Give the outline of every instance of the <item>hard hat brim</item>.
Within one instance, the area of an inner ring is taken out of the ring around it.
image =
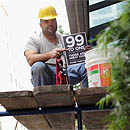
[[[57,17],[55,16],[51,16],[47,17],[40,18],[38,19],[46,20],[55,19]]]

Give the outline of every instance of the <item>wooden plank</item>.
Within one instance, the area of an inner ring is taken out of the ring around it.
[[[83,88],[75,91],[75,98],[78,105],[79,106],[89,105],[93,105],[94,104],[98,101],[103,97],[106,95],[106,89],[105,91],[106,87],[94,87],[92,88]]]
[[[25,116],[15,116],[16,120],[17,120],[27,128],[30,130],[45,130],[43,129],[48,130],[52,130],[52,126],[51,126],[43,115],[27,115]]]
[[[46,116],[53,129],[54,130],[75,130],[75,114],[73,113],[63,113],[65,114],[61,113],[59,114],[49,114]]]
[[[38,107],[34,97],[33,98],[33,94],[32,91],[13,91],[11,92],[0,92],[0,104],[1,104],[8,110],[24,109],[29,108],[34,108]]]
[[[96,111],[82,112],[83,121],[87,130],[106,130],[106,124],[105,119],[110,112],[110,110],[104,110],[100,111]]]
[[[48,85],[50,86],[38,87],[34,88],[34,89],[33,93],[40,107],[59,107],[70,106],[74,106],[74,101],[72,87],[68,85],[58,85],[60,86],[54,85]]]
[[[76,90],[75,93],[76,103],[77,101],[78,106],[84,106],[95,105],[100,99],[106,95],[106,87],[96,87],[92,88],[87,88]],[[82,112],[83,121],[87,129],[88,130],[105,130],[105,126],[104,119],[107,114],[108,116],[109,110],[104,110],[102,111],[96,111]]]
[[[38,108],[37,102],[36,101],[34,97],[33,98],[33,94],[32,91],[14,91],[12,92],[0,92],[0,104],[2,104],[6,110],[14,110],[23,109],[34,108]],[[44,130],[42,129],[50,130],[50,126],[47,121],[44,117],[43,115],[28,115],[26,116],[14,116],[16,119],[17,120],[26,127],[31,130]]]
[[[60,86],[54,85],[48,85],[50,86],[38,87],[34,88],[34,90],[33,92],[40,107],[59,107],[74,106],[74,98],[73,94],[72,87],[68,85],[58,85]],[[75,117],[75,113],[74,112],[72,113],[67,113],[53,114],[49,114],[45,115],[48,121],[51,125],[53,129],[54,130],[73,130],[74,128]]]

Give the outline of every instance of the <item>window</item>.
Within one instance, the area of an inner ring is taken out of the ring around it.
[[[89,13],[90,21],[90,28],[95,26],[109,22],[115,19],[119,18],[120,12],[121,14],[122,8],[121,9],[123,2],[121,2],[116,4],[103,8],[100,9]]]
[[[88,27],[89,33],[89,38],[91,39],[95,38],[98,33],[102,30],[103,30],[107,27],[108,23],[114,20],[119,18],[121,13],[123,9],[123,5],[127,2],[127,0],[122,2],[119,0],[94,0],[89,0],[89,2],[91,1],[91,3],[89,5],[89,12],[88,10],[89,18],[89,29]],[[96,45],[96,42],[95,42],[92,44]],[[93,5],[90,5],[91,4]]]
[[[89,0],[89,5],[96,4],[96,3],[104,1],[105,0]]]

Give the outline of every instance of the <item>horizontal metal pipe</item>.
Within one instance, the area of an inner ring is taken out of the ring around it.
[[[93,107],[89,106],[91,107],[87,106],[75,107],[70,106],[72,107],[63,107],[47,108],[39,108],[23,109],[15,110],[1,111],[0,113],[0,117],[3,116],[12,116],[25,115],[29,115],[44,114],[50,114],[63,113],[78,112],[79,110],[82,111],[96,111],[94,110],[100,111],[98,107]],[[111,109],[109,108],[104,108],[107,109]]]

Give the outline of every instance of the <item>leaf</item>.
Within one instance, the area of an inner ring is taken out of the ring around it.
[[[101,109],[110,104],[108,103],[111,102],[113,107],[112,111],[105,121],[106,120],[108,124],[107,126],[108,130],[126,130],[127,127],[130,128],[130,122],[129,124],[130,118],[130,70],[130,0],[127,0],[126,5],[125,3],[123,11],[121,14],[120,19],[118,19],[110,23],[107,28],[98,34],[96,38],[97,40],[97,46],[101,49],[102,53],[104,50],[108,55],[109,50],[107,49],[111,47],[112,54],[110,55],[112,55],[110,59],[112,71],[112,85],[109,87],[107,87],[107,92],[109,93],[96,104]]]

